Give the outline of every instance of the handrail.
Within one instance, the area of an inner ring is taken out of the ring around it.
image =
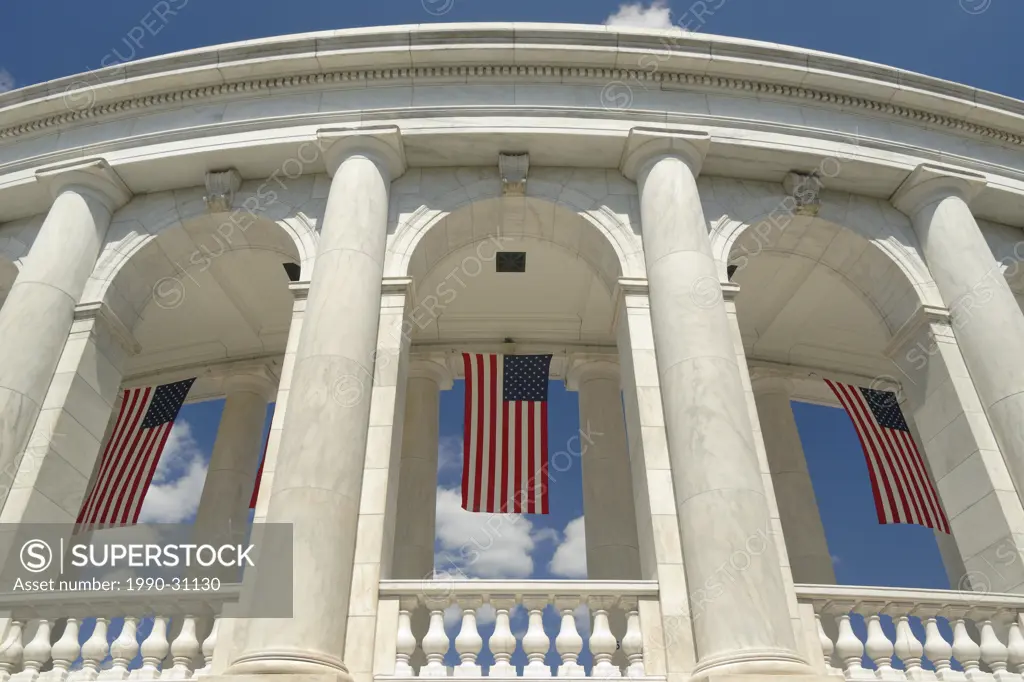
[[[978,608],[983,607],[1024,609],[1024,594],[975,592],[967,590],[948,590],[868,586],[796,584],[795,588],[798,600],[820,602],[855,602],[861,604],[899,605],[936,608],[953,607]]]
[[[225,604],[238,601],[241,589],[241,584],[225,584],[219,590],[197,591],[164,589],[148,591],[63,591],[47,592],[33,591],[0,593],[0,612],[17,619],[30,619],[85,618],[97,616],[110,617],[134,616],[141,617],[156,614],[163,616],[184,615],[199,617],[219,614]]]
[[[658,581],[633,581],[541,580],[455,579],[438,576],[432,579],[412,580],[381,580],[379,588],[381,596],[393,597],[422,595],[483,596],[544,596],[552,598],[559,595],[590,596],[657,596],[659,589]]]

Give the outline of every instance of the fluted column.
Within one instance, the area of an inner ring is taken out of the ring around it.
[[[893,205],[910,217],[935,285],[950,312],[953,330],[981,402],[1014,481],[1018,495],[1024,502],[1024,431],[1020,428],[1024,407],[1024,316],[973,216],[969,203],[985,184],[984,176],[932,164],[921,164],[893,195]]]
[[[794,583],[835,584],[835,574],[804,453],[791,406],[792,383],[787,378],[754,374],[752,385],[785,541]]]
[[[638,534],[632,490],[632,480],[621,393],[618,363],[613,360],[575,356],[572,360],[566,383],[569,389],[579,392],[580,449],[582,453],[584,522],[586,544],[587,578],[591,580],[641,580]]]
[[[357,519],[359,512],[381,298],[390,185],[405,170],[400,133],[394,126],[356,130],[321,131],[320,138],[332,180],[291,383],[289,399],[266,521],[293,525],[293,616],[285,619],[257,619],[247,628],[242,651],[229,668],[228,674],[270,673],[331,674],[346,681],[352,679],[342,661],[353,576]],[[252,594],[282,589],[265,573],[256,573]]]
[[[623,158],[623,173],[637,180],[655,347],[668,443],[698,661],[693,678],[732,673],[810,673],[810,667],[797,652],[779,559],[771,538],[770,516],[738,363],[696,181],[710,140],[706,133],[633,128]]]
[[[115,172],[101,158],[62,164],[37,171],[37,180],[47,185],[54,200],[0,312],[0,471],[14,471],[25,449],[72,327],[74,312],[94,267],[114,211],[128,201],[130,193]]]
[[[411,362],[407,381],[397,511],[397,518],[393,566],[393,577],[397,579],[420,579],[430,576],[434,567],[435,516],[438,461],[440,391],[450,389],[454,383],[444,364],[430,359],[418,359]]]
[[[235,372],[224,380],[225,401],[195,522],[198,529],[215,533],[243,529],[247,525],[254,478],[262,452],[263,434],[268,403],[275,386],[274,380],[264,365]]]

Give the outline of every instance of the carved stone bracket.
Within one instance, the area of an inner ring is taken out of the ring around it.
[[[241,176],[234,168],[221,171],[211,171],[206,173],[205,178],[206,194],[204,198],[207,208],[212,213],[231,211],[234,195],[241,186]]]
[[[499,170],[502,181],[502,190],[503,196],[525,196],[527,177],[529,169],[529,154],[499,154]]]

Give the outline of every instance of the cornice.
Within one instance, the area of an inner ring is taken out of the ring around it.
[[[856,95],[765,80],[712,75],[664,69],[657,70],[534,64],[492,64],[363,69],[309,72],[292,75],[238,80],[192,88],[168,90],[38,117],[0,129],[0,140],[16,138],[80,122],[100,122],[133,112],[142,113],[177,104],[194,105],[222,97],[274,93],[333,84],[364,88],[375,83],[386,84],[401,80],[410,82],[487,80],[514,80],[532,77],[544,82],[591,80],[604,85],[609,83],[666,85],[670,88],[704,88],[714,90],[731,90],[751,95],[795,99],[900,118],[919,124],[938,126],[1017,146],[1024,146],[1024,135],[948,115]],[[626,117],[632,109],[611,107],[611,113],[620,112]],[[937,108],[941,106],[940,93],[934,93]],[[73,97],[76,91],[68,90],[63,97]],[[22,107],[34,105],[32,101],[17,104]],[[1014,112],[995,110],[1006,115],[1018,115]],[[965,100],[956,100],[965,104],[974,104]],[[889,85],[879,80],[879,87]]]

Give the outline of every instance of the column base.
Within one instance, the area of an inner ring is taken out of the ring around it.
[[[710,675],[704,679],[710,682],[846,682],[846,678],[841,675],[826,675],[822,673],[810,673],[806,675],[774,675],[770,673],[732,674],[721,675]]]
[[[220,675],[202,676],[202,682],[267,682],[267,674],[276,674],[275,680],[282,682],[352,682],[352,678],[346,673],[284,673],[278,672],[257,674],[253,673],[237,674],[226,672]]]
[[[700,661],[694,670],[691,678],[692,682],[705,681],[725,682],[726,678],[740,678],[748,680],[758,676],[769,677],[776,681],[781,677],[795,677],[805,682],[809,677],[816,676],[822,677],[805,661],[793,652],[785,649],[747,649],[717,655]]]
[[[317,652],[279,651],[263,651],[238,657],[223,673],[225,681],[240,682],[243,678],[267,675],[288,675],[296,678],[293,682],[354,682],[340,658],[325,655]]]

